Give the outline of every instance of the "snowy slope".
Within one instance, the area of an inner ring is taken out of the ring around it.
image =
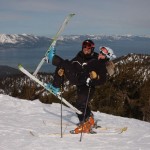
[[[79,143],[80,135],[73,135],[67,134],[70,130],[75,128],[75,125],[78,121],[76,114],[69,109],[63,106],[63,130],[64,134],[62,139],[60,136],[60,104],[44,104],[37,100],[33,101],[22,100],[5,95],[0,94],[0,99],[0,150],[55,150],[53,149],[62,150],[60,149],[69,150],[117,150],[148,150],[150,146],[150,123],[144,122],[138,120],[125,118],[109,115],[102,113],[98,112],[94,112],[95,118],[99,119],[99,125],[107,127],[114,127],[116,128],[125,126],[129,127],[127,131],[121,134],[117,134],[109,131],[100,131],[101,133],[94,135],[83,134],[82,142]],[[31,135],[30,131],[31,131],[36,136]]]

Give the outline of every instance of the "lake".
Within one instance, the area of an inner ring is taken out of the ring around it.
[[[34,71],[36,68],[38,64],[44,55],[48,48],[49,47],[44,47],[42,48],[13,48],[1,49],[0,52],[0,65],[7,65],[13,67],[13,68],[17,68],[18,64],[22,64],[26,69],[30,71]],[[100,43],[96,43],[95,41],[96,47],[99,47],[101,45],[106,45],[111,47],[114,51],[118,58],[119,57],[123,55],[126,55],[130,53],[145,54],[150,54],[150,44],[149,42],[145,42],[135,41],[129,42],[123,41],[125,42],[120,42]],[[79,42],[78,42],[70,43],[59,43],[57,47],[56,45],[56,52],[57,54],[65,59],[71,59],[81,50],[81,46]],[[40,71],[45,72],[54,72],[55,67],[50,64],[46,64],[46,62],[42,67]],[[94,50],[97,52],[98,52],[98,48]]]

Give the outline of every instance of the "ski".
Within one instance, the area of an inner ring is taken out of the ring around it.
[[[103,127],[99,125],[98,126],[98,121],[100,120],[96,120],[95,123],[96,124],[92,127],[91,131],[92,132],[88,134],[96,134],[97,132],[106,133],[116,133],[120,134],[126,131],[127,131],[128,127],[124,126],[125,127]],[[52,124],[52,122],[50,122],[49,124],[48,121],[43,120],[43,124],[47,126],[51,126]],[[67,123],[63,123],[64,126],[72,126],[76,123],[71,124]],[[56,126],[57,125],[60,125],[60,123],[54,122],[56,123],[53,122]],[[69,131],[73,134],[74,134],[73,130]],[[78,124],[75,125],[78,126]]]
[[[98,130],[96,131],[100,130],[98,131],[108,131],[110,133],[116,133],[120,134],[126,131],[127,131],[127,127],[122,127],[118,128],[120,127],[117,128],[113,127],[115,128],[111,127],[100,127],[96,129]]]
[[[100,127],[102,128],[98,128],[98,130],[92,130],[92,132],[87,133],[83,133],[85,134],[91,136],[89,135],[93,136],[106,135],[116,135],[121,134],[126,131],[127,131],[127,127],[113,128],[109,127],[111,128],[104,127]],[[34,131],[29,131],[30,134],[35,137],[40,137],[55,136],[60,136],[60,133],[48,133],[42,134],[41,132],[41,134]],[[80,134],[81,133],[77,134],[76,134],[68,132],[66,133],[67,132],[63,133],[63,136],[73,136],[71,137],[75,136],[79,136]]]
[[[103,127],[100,127],[96,128],[92,128],[90,132],[86,134],[98,134],[102,133],[100,134],[105,133],[110,133],[108,134],[112,133],[113,135],[113,133],[118,134],[120,134],[126,131],[127,131],[127,127],[115,128],[113,128],[109,127],[111,128]],[[71,129],[70,134],[75,134],[73,129],[72,131]]]
[[[115,127],[103,127],[99,125],[98,126],[98,121],[100,120],[96,120],[94,126],[93,125],[92,130],[95,129],[98,131],[98,130],[101,131],[107,131],[111,132],[109,131],[121,133],[127,130],[127,127],[117,127],[119,128]]]
[[[18,65],[19,70],[22,72],[34,81],[40,85],[45,89],[55,96],[60,100],[62,100],[62,102],[72,109],[74,111],[79,114],[82,114],[82,112],[78,110],[78,109],[73,106],[59,94],[56,94],[52,92],[48,87],[47,89],[47,84],[42,82],[37,78],[29,72],[20,64],[21,65]]]
[[[54,36],[51,44],[45,54],[44,58],[41,59],[43,60],[41,60],[33,74],[35,76],[36,76],[38,72],[44,63],[45,62],[47,61],[47,57],[51,49],[54,49],[55,46],[58,39],[58,38],[64,30],[70,20],[75,14],[72,13],[68,15],[64,20],[58,31],[55,36]]]

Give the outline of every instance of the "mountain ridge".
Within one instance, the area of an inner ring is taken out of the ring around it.
[[[48,44],[49,45],[52,39],[52,38],[45,36],[37,36],[30,34],[0,34],[0,47],[7,47],[5,48],[14,47],[28,47],[39,46],[43,46]],[[62,35],[64,36],[60,36],[58,40],[60,42],[68,42],[72,41],[77,42],[81,42],[86,39],[91,39],[95,41],[96,42],[108,42],[121,41],[119,42],[126,41],[145,41],[150,42],[150,36],[146,36],[128,35]]]

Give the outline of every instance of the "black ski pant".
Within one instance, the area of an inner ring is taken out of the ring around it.
[[[76,108],[82,112],[82,114],[77,114],[78,118],[80,122],[84,121],[88,118],[89,118],[91,114],[91,110],[89,106],[88,105],[94,94],[95,88],[96,87],[90,87],[86,85],[80,85],[82,86],[77,86],[77,95],[76,104]],[[87,104],[87,109],[86,107]],[[85,114],[85,119],[84,117]],[[89,94],[89,98],[88,96]]]

